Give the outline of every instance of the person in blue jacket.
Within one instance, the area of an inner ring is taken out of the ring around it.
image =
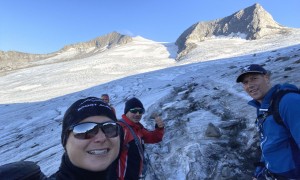
[[[244,67],[241,71],[236,80],[237,83],[242,83],[243,87],[247,94],[253,98],[248,104],[255,107],[257,110],[257,118],[256,122],[260,135],[260,145],[262,154],[260,166],[257,167],[254,174],[254,179],[263,179],[267,177],[273,179],[300,179],[300,102],[300,94],[294,93],[289,93],[283,96],[279,104],[279,113],[283,121],[282,125],[276,122],[273,116],[269,111],[272,99],[275,93],[282,89],[293,89],[297,90],[296,86],[289,84],[281,84],[271,85],[270,79],[271,73],[258,64],[251,64],[251,65]]]

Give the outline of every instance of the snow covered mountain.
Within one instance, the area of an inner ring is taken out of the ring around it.
[[[196,46],[195,42],[199,42],[203,41],[207,38],[214,36],[230,36],[243,35],[245,39],[250,40],[259,39],[266,36],[270,35],[281,34],[285,34],[289,33],[290,29],[281,25],[275,21],[272,17],[261,5],[256,3],[252,6],[241,10],[227,17],[211,21],[205,22],[199,22],[195,24],[190,27],[180,35],[180,37],[176,40],[176,44],[179,48],[177,60],[181,59],[192,49]]]
[[[289,33],[276,33],[254,40],[248,40],[242,36],[214,36],[195,42],[195,47],[184,56],[179,62],[175,60],[178,49],[175,43],[166,43],[156,42],[140,37],[135,37],[123,44],[80,58],[70,58],[77,52],[76,48],[71,48],[56,56],[62,56],[69,60],[61,61],[54,56],[30,62],[34,65],[15,70],[3,72],[0,76],[0,134],[0,165],[20,160],[29,160],[37,162],[45,174],[50,175],[58,169],[63,149],[60,143],[61,121],[65,110],[77,99],[89,96],[99,96],[103,93],[108,93],[119,117],[121,117],[126,99],[135,96],[142,100],[146,110],[142,123],[151,130],[154,126],[154,121],[151,117],[152,112],[158,112],[164,119],[166,126],[166,133],[162,142],[154,145],[147,145],[146,149],[151,163],[147,179],[174,180],[193,179],[250,179],[253,168],[252,163],[257,160],[259,152],[257,146],[257,134],[254,124],[254,118],[255,110],[247,105],[249,98],[243,91],[241,86],[235,82],[239,69],[243,66],[252,63],[263,64],[265,68],[271,70],[274,83],[280,83],[287,82],[295,84],[300,87],[300,30],[290,28]]]
[[[116,32],[114,32],[101,36],[89,41],[75,44],[67,45],[61,49],[59,51],[47,54],[31,54],[13,51],[4,52],[0,50],[0,73],[10,71],[17,70],[22,68],[31,67],[43,64],[43,65],[58,62],[69,61],[75,59],[80,59],[92,56],[118,46],[126,44],[132,41],[132,37],[120,34]]]

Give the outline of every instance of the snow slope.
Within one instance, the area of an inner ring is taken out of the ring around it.
[[[246,103],[250,98],[243,92],[241,85],[235,83],[239,68],[250,63],[265,64],[265,67],[273,72],[273,78],[278,82],[290,82],[300,86],[299,70],[300,58],[300,34],[296,29],[293,35],[270,38],[254,41],[248,41],[238,38],[213,38],[198,44],[198,48],[189,54],[186,59],[180,62],[175,61],[176,46],[171,43],[160,43],[138,37],[129,45],[121,46],[88,58],[37,66],[16,71],[0,77],[0,131],[1,135],[0,146],[0,165],[20,160],[29,160],[37,162],[45,174],[50,175],[58,169],[63,149],[60,143],[61,121],[65,110],[77,99],[89,96],[99,96],[103,93],[108,93],[117,112],[117,116],[121,117],[126,99],[133,96],[140,98],[147,110],[142,122],[149,129],[154,128],[154,120],[149,117],[154,112],[159,112],[165,121],[166,127],[166,133],[162,143],[147,146],[147,152],[151,160],[151,164],[148,179],[225,179],[244,175],[243,180],[251,173],[251,167],[243,164],[248,161],[247,156],[254,142],[255,130],[253,125],[254,109],[248,107]],[[222,137],[209,137],[206,133],[210,123],[219,128]],[[233,142],[238,142],[243,146],[235,147]]]

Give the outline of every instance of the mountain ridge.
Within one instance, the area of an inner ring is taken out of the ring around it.
[[[201,42],[210,37],[215,36],[228,36],[233,33],[242,33],[246,34],[246,39],[253,40],[263,38],[269,34],[272,35],[276,33],[289,33],[290,28],[285,27],[274,21],[272,17],[268,12],[264,10],[262,6],[257,3],[253,5],[224,18],[206,22],[199,22],[193,25],[183,32],[178,38],[175,43],[178,47],[177,56],[173,58],[179,61],[183,60],[185,56],[197,46],[195,42]],[[88,41],[64,46],[63,48],[55,52],[47,54],[31,54],[13,51],[3,52],[5,51],[0,51],[0,73],[7,73],[7,72],[32,66],[45,62],[50,63],[60,62],[90,57],[116,47],[125,45],[131,42],[133,37],[121,34],[117,32],[114,32],[107,34]]]
[[[34,62],[56,57],[62,54],[69,54],[72,50],[72,56],[68,56],[67,58],[62,57],[58,59],[61,62],[74,59],[78,59],[88,57],[112,48],[117,46],[126,44],[132,41],[132,37],[120,34],[121,33],[113,32],[108,34],[98,37],[89,41],[64,46],[63,48],[55,52],[47,54],[32,54],[13,51],[3,52],[5,51],[0,51],[0,72],[10,71],[13,70],[34,66]]]

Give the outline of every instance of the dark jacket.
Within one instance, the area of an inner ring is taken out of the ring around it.
[[[48,179],[49,180],[107,180],[116,180],[117,178],[116,170],[117,166],[117,159],[107,170],[99,172],[94,172],[79,168],[73,165],[66,154],[64,154],[62,158],[62,161],[59,170]]]
[[[7,164],[0,166],[0,179],[5,179],[36,180],[117,180],[117,164],[118,160],[115,160],[112,164],[107,170],[99,172],[94,172],[82,169],[74,166],[71,162],[65,153],[62,158],[61,164],[58,171],[54,174],[49,177],[45,176],[38,165],[31,161],[20,161],[12,163]]]
[[[42,180],[47,179],[47,178],[42,172],[40,168],[35,162],[29,161],[18,161],[16,162],[8,163],[0,166],[0,179],[3,180]]]

